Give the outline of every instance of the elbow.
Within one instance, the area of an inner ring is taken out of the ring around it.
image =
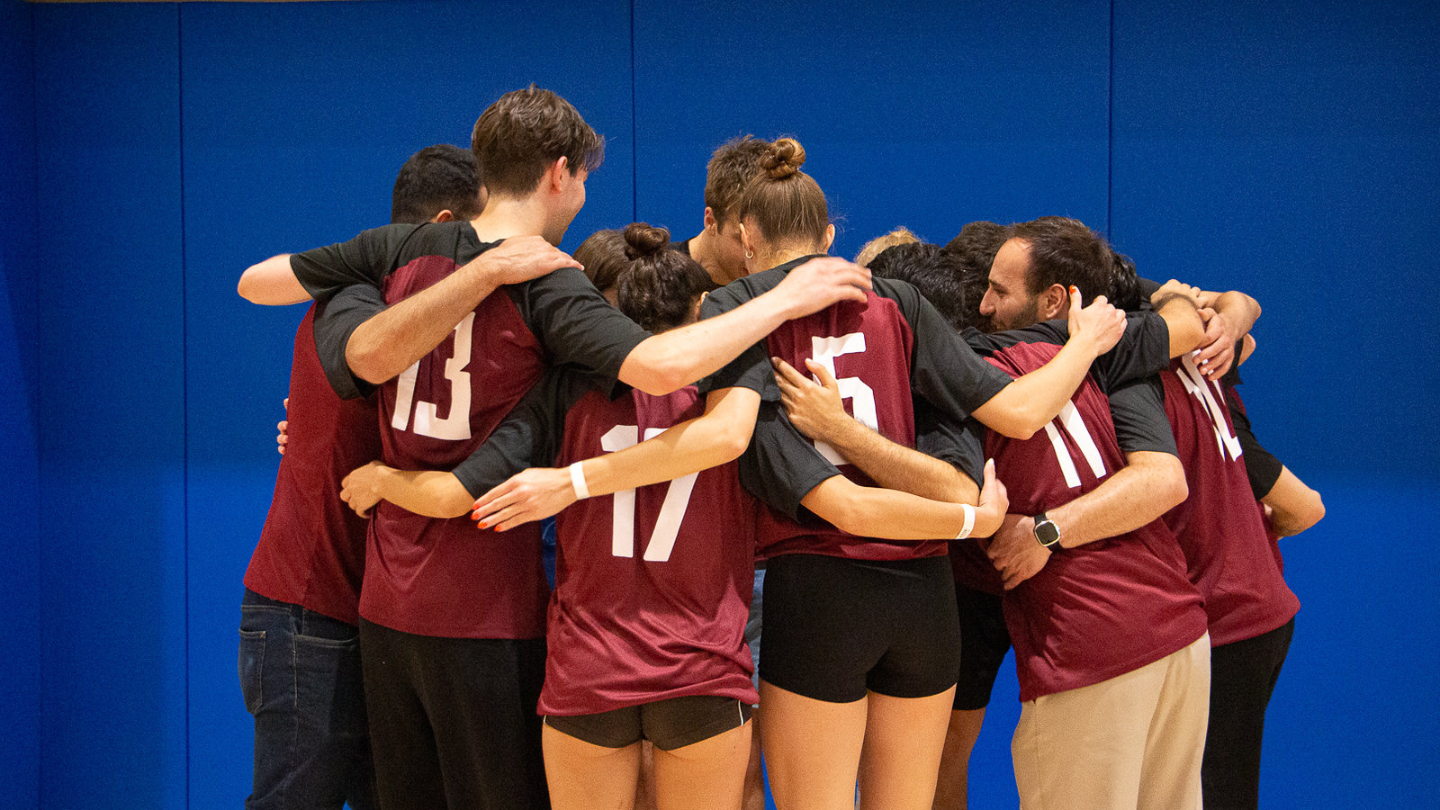
[[[654,396],[665,396],[691,383],[689,366],[678,357],[668,356],[659,358],[627,359],[622,366],[620,380],[634,388]]]
[[[1178,458],[1163,453],[1163,459],[1157,462],[1151,480],[1151,487],[1158,510],[1157,517],[1184,502],[1189,497],[1188,486],[1184,469]]]
[[[373,385],[381,385],[396,375],[394,372],[389,372],[385,365],[382,353],[377,350],[358,345],[352,340],[346,346],[345,357],[346,363],[355,376]]]
[[[1022,441],[1030,439],[1046,425],[1054,415],[1047,416],[1043,414],[1024,411],[1026,412],[1018,412],[1002,426],[994,429],[1008,438]]]
[[[1304,506],[1289,523],[1287,535],[1298,534],[1309,529],[1325,517],[1325,506],[1318,492],[1310,490],[1306,499]]]

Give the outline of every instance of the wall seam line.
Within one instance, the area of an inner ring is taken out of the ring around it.
[[[184,787],[185,807],[191,807],[191,734],[190,657],[191,651],[190,628],[189,484],[188,433],[188,315],[185,158],[183,55],[183,4],[176,2],[177,63],[177,128],[179,160],[179,194],[181,297],[181,403],[182,407],[181,422],[181,468],[183,576],[182,582],[184,613],[183,631],[184,639],[184,723]]]
[[[29,404],[33,408],[36,449],[35,471],[36,475],[35,525],[37,550],[36,562],[39,568],[42,585],[38,590],[37,642],[39,655],[37,675],[36,738],[36,762],[35,795],[37,807],[43,806],[46,732],[44,713],[46,694],[45,640],[46,590],[43,586],[44,566],[44,545],[41,541],[43,520],[44,486],[42,455],[44,444],[41,423],[43,416],[41,388],[39,377],[38,362],[41,355],[40,304],[41,299],[39,284],[31,285],[35,330],[34,350],[36,354],[35,391]],[[31,118],[33,161],[32,208],[36,213],[36,231],[39,227],[40,171],[39,85],[35,7],[27,4],[31,67],[32,114]],[[37,278],[40,246],[37,238],[31,259],[38,266],[31,268]]]
[[[630,66],[631,72],[630,81],[631,87],[632,185],[632,213],[631,222],[639,221],[638,204],[638,117],[636,55],[636,15],[635,0],[630,0]]]
[[[1105,231],[1111,243],[1115,243],[1113,212],[1113,200],[1115,141],[1114,125],[1115,119],[1115,0],[1109,0],[1109,42],[1107,120],[1107,203]]]

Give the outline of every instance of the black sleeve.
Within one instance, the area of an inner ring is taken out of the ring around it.
[[[1153,309],[1151,299],[1155,292],[1159,290],[1162,284],[1158,282],[1142,277],[1138,277],[1140,301],[1138,311],[1148,311]]]
[[[1123,452],[1163,452],[1178,456],[1178,449],[1164,407],[1163,385],[1157,375],[1124,383],[1109,394],[1112,417],[1119,446]]]
[[[621,366],[631,351],[652,335],[607,302],[580,270],[563,268],[537,279],[511,288],[512,296],[525,314],[527,324],[546,350],[553,364],[570,366],[584,374],[617,380]]]
[[[295,254],[290,259],[291,268],[297,279],[313,298],[322,299],[349,285],[362,284],[378,287],[385,275],[393,269],[395,249],[418,226],[403,224],[394,224],[363,232],[351,240]]]
[[[781,399],[764,341],[753,345],[718,371],[699,382],[698,387],[702,397],[712,391],[735,387],[745,388],[758,392],[764,402],[777,402]],[[701,307],[701,319],[714,317],[737,308],[748,300],[737,294],[738,285],[730,285],[713,292],[706,298]]]
[[[750,446],[740,460],[739,471],[741,484],[756,497],[776,510],[798,522],[810,519],[800,502],[812,490],[826,479],[840,474],[837,468],[821,455],[810,441],[792,425],[778,403],[762,402]]]
[[[1102,389],[1108,393],[1127,382],[1152,376],[1170,367],[1170,338],[1168,326],[1162,317],[1152,312],[1128,313],[1125,333],[1116,346],[1096,360],[1091,370]]]
[[[1278,480],[1283,469],[1283,463],[1258,442],[1247,414],[1238,404],[1234,396],[1226,396],[1226,403],[1241,450],[1250,484],[1255,498],[1259,500],[1268,495]]]
[[[317,300],[314,333],[318,357],[328,380],[337,395],[343,399],[352,399],[367,396],[377,387],[355,375],[350,368],[346,359],[346,347],[353,332],[363,323],[386,308],[382,295],[375,287],[363,285],[350,285],[329,298]]]
[[[550,370],[532,389],[491,434],[482,445],[452,472],[473,497],[478,497],[518,473],[532,466],[552,465],[559,453],[566,413],[575,402],[595,387],[596,379],[566,370]]]
[[[978,487],[983,481],[984,454],[983,447],[984,427],[972,418],[959,422],[936,412],[934,408],[923,402],[916,402],[915,409],[916,449],[950,464],[969,477]]]
[[[893,283],[883,284],[884,294],[896,301],[910,326],[914,342],[911,372],[912,390],[940,413],[961,423],[976,409],[982,406],[1013,381],[1009,375],[982,359],[928,301],[909,284]]]

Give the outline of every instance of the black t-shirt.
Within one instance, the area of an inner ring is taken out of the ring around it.
[[[387,307],[384,289],[387,278],[402,266],[419,261],[444,261],[461,267],[500,243],[482,243],[468,221],[414,225],[400,224],[369,230],[349,241],[293,255],[290,264],[299,282],[323,305],[315,324],[317,348],[328,378],[339,395],[350,398],[367,393],[374,387],[352,374],[345,360],[345,347],[356,328]],[[563,268],[540,278],[504,288],[527,327],[544,349],[549,364],[566,364],[614,381],[626,356],[650,334],[610,305],[578,269]]]

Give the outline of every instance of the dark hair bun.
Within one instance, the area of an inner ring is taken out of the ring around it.
[[[624,237],[627,245],[626,250],[626,257],[633,260],[655,255],[667,248],[671,236],[666,228],[652,227],[646,223],[635,222],[628,225],[624,230]]]
[[[782,180],[798,173],[806,158],[804,147],[794,138],[780,138],[775,141],[761,160],[760,166],[772,180]]]

